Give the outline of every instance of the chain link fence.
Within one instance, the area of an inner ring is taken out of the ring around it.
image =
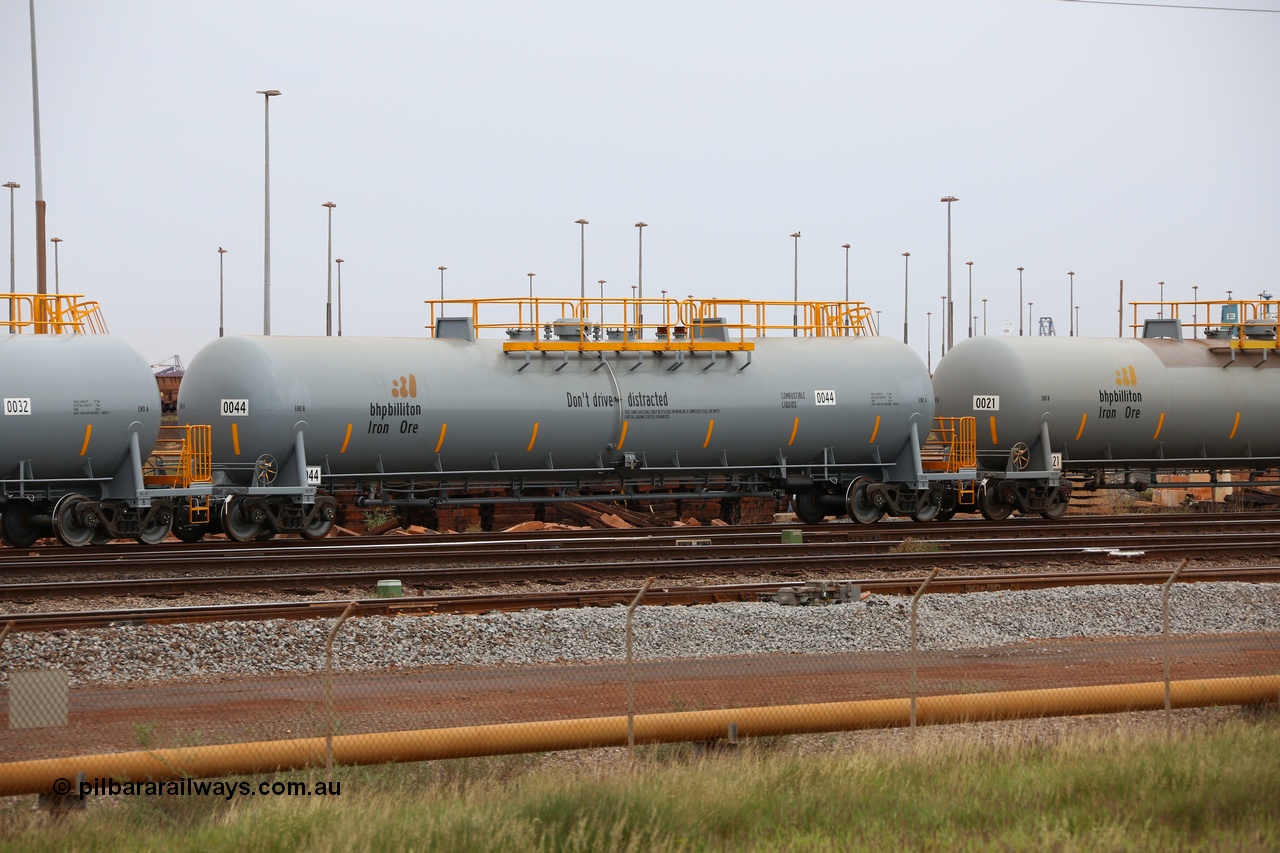
[[[74,757],[86,769],[140,773],[125,755],[157,755],[173,774],[207,775],[337,763],[372,763],[410,758],[806,732],[1012,716],[1021,717],[1275,700],[1280,683],[1280,584],[1171,583],[1159,586],[1099,586],[1017,592],[930,594],[926,583],[912,597],[872,595],[808,596],[802,587],[769,602],[647,608],[640,589],[632,606],[474,615],[362,616],[356,603],[340,619],[144,625],[0,634],[0,780],[36,762]],[[216,765],[192,759],[224,745]]]

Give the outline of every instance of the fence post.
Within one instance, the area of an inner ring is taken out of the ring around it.
[[[655,578],[650,577],[645,580],[627,611],[625,639],[626,653],[627,707],[627,743],[629,755],[634,753],[634,690],[633,667],[633,618],[634,612]]]
[[[328,635],[326,643],[326,670],[325,674],[326,702],[326,753],[325,762],[327,781],[332,783],[333,755],[333,747],[332,743],[334,734],[332,673],[333,643],[337,633],[341,626],[354,611],[359,603],[355,601],[351,601],[344,610],[332,628]]]
[[[1171,640],[1169,618],[1169,599],[1171,587],[1178,576],[1188,563],[1189,559],[1184,557],[1162,587],[1162,628],[1164,643],[1164,706],[1167,737],[1171,735],[1171,688],[1170,684],[1171,674]]]
[[[929,584],[939,572],[939,568],[934,568],[914,594],[911,604],[910,613],[911,680],[910,685],[910,728],[911,736],[914,740],[916,721],[917,695],[917,605],[919,599]]]

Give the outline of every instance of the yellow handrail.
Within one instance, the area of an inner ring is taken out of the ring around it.
[[[748,339],[768,336],[833,337],[876,335],[872,310],[863,302],[781,302],[728,299],[551,298],[551,297],[427,300],[431,322],[426,328],[434,335],[437,319],[444,317],[467,318],[476,337],[483,337],[486,331],[500,330],[508,337],[508,349],[538,349],[572,347],[583,349],[752,349]]]
[[[1280,300],[1261,298],[1256,300],[1242,299],[1152,302],[1131,302],[1133,317],[1129,328],[1134,337],[1142,337],[1146,319],[1179,319],[1184,337],[1201,338],[1219,341],[1219,345],[1237,349],[1280,349]]]
[[[24,334],[107,334],[107,327],[98,301],[84,300],[83,294],[0,294],[0,304],[9,303],[5,318],[0,321],[0,329],[6,329],[11,333]]]
[[[144,465],[144,482],[149,486],[165,486],[189,489],[193,483],[209,483],[212,479],[211,448],[211,427],[207,425],[163,426],[154,449]]]

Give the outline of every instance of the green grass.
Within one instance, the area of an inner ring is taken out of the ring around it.
[[[801,753],[776,738],[729,752],[666,747],[638,749],[636,762],[603,770],[562,764],[536,755],[338,770],[340,798],[268,797],[137,797],[95,801],[87,811],[57,819],[11,803],[0,809],[0,850],[277,851],[426,850],[664,851],[669,850],[1119,850],[1279,850],[1280,838],[1280,716],[1237,717],[1165,739],[1159,728],[1053,741],[1024,736],[988,742],[922,733],[913,746],[869,747],[853,735],[838,752]],[[320,773],[287,777],[319,781]]]

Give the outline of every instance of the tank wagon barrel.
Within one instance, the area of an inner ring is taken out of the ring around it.
[[[957,456],[927,448],[930,435],[956,446],[952,433],[934,430],[933,392],[924,363],[906,345],[874,335],[862,303],[805,304],[800,326],[791,321],[794,304],[740,301],[523,299],[432,303],[433,335],[427,339],[240,337],[212,341],[189,364],[178,396],[180,420],[212,424],[215,505],[231,538],[247,540],[268,530],[322,537],[332,524],[337,483],[358,486],[361,505],[425,505],[474,501],[468,490],[498,487],[513,501],[556,500],[581,489],[624,500],[641,487],[691,494],[794,496],[797,513],[810,522],[854,509],[858,520],[873,521],[886,512],[929,519],[938,511],[943,482],[956,478]],[[482,338],[495,330],[506,340]]]

